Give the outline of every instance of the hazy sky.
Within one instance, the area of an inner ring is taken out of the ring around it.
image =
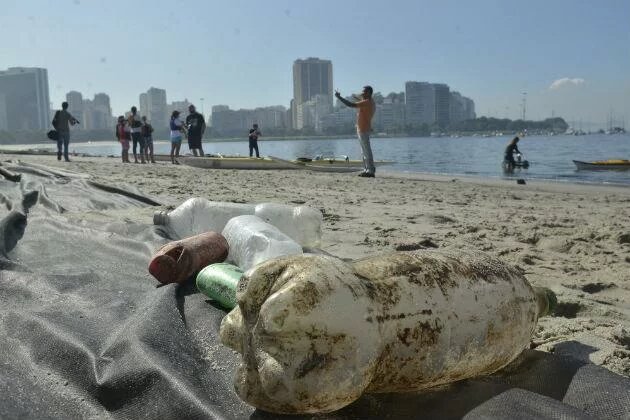
[[[404,90],[404,82],[410,80],[445,83],[476,101],[478,115],[516,118],[521,115],[522,92],[527,92],[527,117],[538,119],[554,114],[572,120],[604,122],[611,109],[630,126],[630,0],[475,0],[405,1],[337,0],[303,1],[289,0],[163,1],[71,0],[3,0],[0,24],[4,36],[0,42],[0,69],[15,66],[48,67],[51,99],[57,107],[69,90],[78,90],[88,97],[102,91],[110,95],[114,112],[119,114],[138,102],[138,95],[152,86],[166,89],[168,101],[188,99],[200,107],[202,96],[206,115],[213,104],[226,104],[235,109],[278,104],[288,106],[292,95],[292,61],[312,56],[333,60],[334,85],[344,93],[356,92],[367,82],[383,93]]]

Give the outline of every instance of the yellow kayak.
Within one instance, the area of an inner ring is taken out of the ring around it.
[[[630,160],[622,159],[610,159],[612,160],[596,161],[588,162],[573,160],[578,170],[626,170],[630,169]]]

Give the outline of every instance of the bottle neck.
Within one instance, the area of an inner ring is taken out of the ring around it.
[[[167,225],[169,221],[169,216],[167,211],[156,211],[158,212],[154,212],[153,219],[153,224],[156,225]]]
[[[538,304],[538,318],[549,315],[554,311],[557,304],[557,298],[554,292],[548,288],[540,287],[534,287],[534,291],[536,295]]]

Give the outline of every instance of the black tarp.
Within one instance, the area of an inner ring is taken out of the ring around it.
[[[2,167],[22,176],[18,180],[14,176],[0,177],[0,353],[0,418],[72,419],[77,418],[140,418],[151,419],[224,418],[278,418],[245,405],[232,390],[232,377],[239,356],[218,342],[218,329],[224,313],[191,286],[159,286],[146,270],[152,251],[169,240],[168,233],[151,224],[152,204],[158,203],[127,186],[110,187],[92,182],[87,176],[14,162]],[[630,418],[630,381],[599,367],[537,351],[526,351],[521,358],[496,375],[461,382],[424,393],[366,395],[346,409],[317,418],[515,418]]]

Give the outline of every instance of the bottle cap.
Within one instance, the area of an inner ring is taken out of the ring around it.
[[[155,211],[153,217],[153,224],[156,225],[166,225],[168,222],[168,212],[164,211]]]

